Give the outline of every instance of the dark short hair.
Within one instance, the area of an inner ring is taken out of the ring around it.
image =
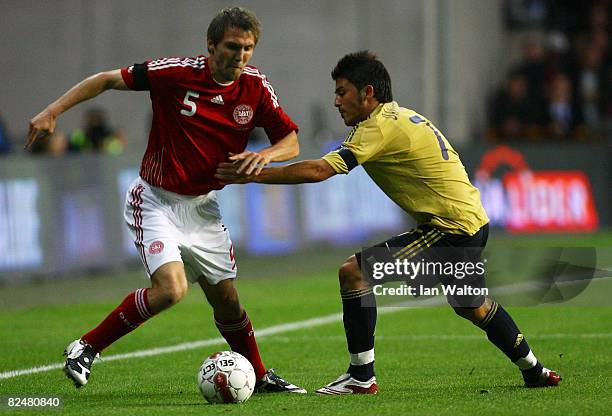
[[[261,25],[254,13],[247,9],[240,7],[230,7],[220,10],[210,23],[207,32],[207,39],[212,40],[215,45],[222,40],[226,30],[231,27],[238,28],[252,33],[257,44],[261,31]]]
[[[361,90],[368,85],[372,85],[374,89],[374,95],[377,100],[382,103],[390,102],[393,100],[390,76],[382,62],[371,52],[365,50],[345,55],[337,64],[330,75],[334,81],[340,78],[344,78]]]

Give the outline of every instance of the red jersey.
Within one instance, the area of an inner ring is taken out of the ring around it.
[[[281,108],[273,88],[264,75],[252,66],[245,67],[240,77],[229,85],[223,86],[214,81],[206,57],[200,56],[194,58],[166,58],[122,68],[121,74],[128,87],[135,90],[149,90],[152,104],[153,116],[147,148],[141,164],[140,175],[149,184],[183,195],[200,195],[224,187],[213,177],[218,164],[228,160],[228,153],[239,153],[245,150],[250,133],[256,127],[263,127],[271,143],[275,143],[293,131],[297,131],[297,126]]]

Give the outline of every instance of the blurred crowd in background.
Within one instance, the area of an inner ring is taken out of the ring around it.
[[[520,51],[519,61],[512,64],[504,83],[492,94],[486,107],[489,112],[485,136],[489,141],[580,140],[601,140],[612,131],[612,59],[610,13],[612,1],[608,0],[557,1],[551,0],[505,0],[504,5],[504,19],[511,39]]]
[[[45,139],[35,141],[29,151],[35,155],[43,155],[60,156],[66,154],[74,154],[86,152],[94,152],[110,154],[121,154],[126,144],[126,138],[122,129],[111,126],[107,112],[102,108],[93,107],[87,110],[84,115],[82,126],[74,129],[67,133],[57,130]],[[20,145],[25,144],[25,138],[12,142],[11,141],[6,127],[0,117],[0,154],[7,154]]]
[[[112,127],[109,120],[108,114],[103,108],[89,108],[85,113],[82,126],[73,130],[66,134],[58,130],[45,140],[40,140],[35,142],[31,150],[32,154],[46,154],[56,156],[72,153],[94,152],[110,154],[121,154],[126,143],[126,139],[122,129]]]

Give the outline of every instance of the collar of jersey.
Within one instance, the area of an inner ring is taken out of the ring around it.
[[[377,116],[382,110],[383,106],[387,103],[380,103],[370,114],[367,119],[373,118]]]
[[[224,87],[229,87],[231,85],[235,82],[235,80],[225,84],[221,83],[216,80],[215,81],[214,74],[213,76],[211,71],[211,77],[214,83],[221,87],[226,88]]]

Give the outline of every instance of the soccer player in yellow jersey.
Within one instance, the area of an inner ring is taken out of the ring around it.
[[[384,65],[371,52],[364,51],[345,55],[331,72],[335,82],[335,105],[346,125],[354,127],[341,146],[320,159],[303,161],[280,167],[263,168],[253,163],[247,166],[225,163],[219,165],[216,176],[224,183],[244,183],[293,184],[323,181],[337,174],[347,174],[360,164],[378,186],[396,203],[418,222],[417,228],[349,257],[339,270],[340,289],[343,307],[343,320],[350,357],[349,369],[336,380],[317,390],[317,394],[373,394],[378,392],[374,370],[374,334],[377,313],[373,285],[382,266],[400,266],[404,260],[418,266],[428,261],[454,265],[481,264],[481,253],[488,238],[488,219],[480,200],[479,191],[471,184],[457,153],[444,136],[429,120],[414,111],[401,107],[393,101],[390,77]],[[501,305],[474,290],[466,293],[444,293],[457,314],[482,328],[490,341],[518,366],[528,387],[556,386],[561,379],[555,372],[544,367],[537,359],[513,320]],[[484,273],[474,268],[468,272],[457,267],[449,272],[440,270],[433,281],[425,272],[406,280],[411,286],[456,285],[461,282],[475,289],[484,288]]]

